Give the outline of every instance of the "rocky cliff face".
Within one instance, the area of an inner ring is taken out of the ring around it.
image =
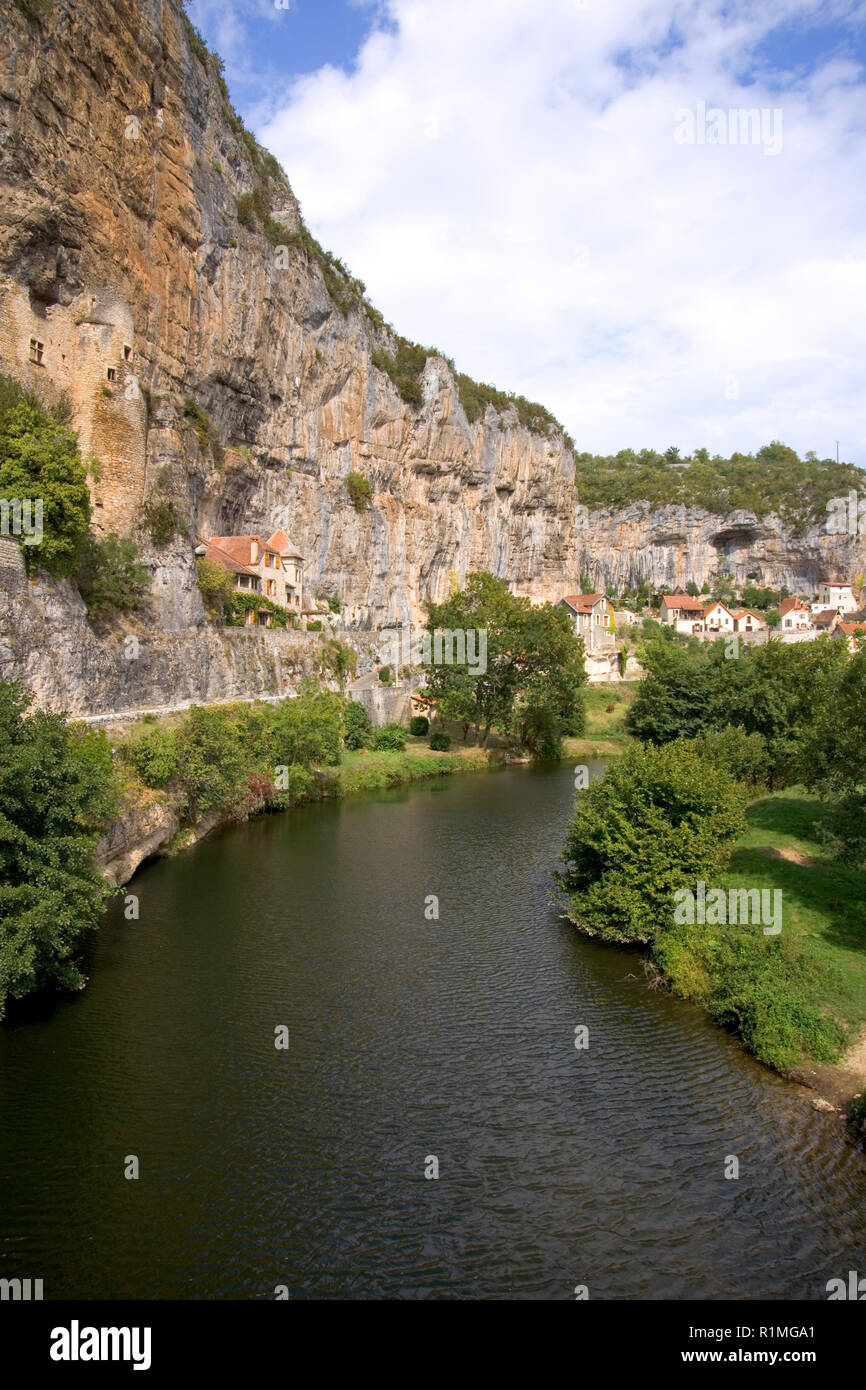
[[[672,506],[654,509],[641,502],[613,512],[597,510],[589,514],[581,534],[581,568],[599,589],[633,588],[646,580],[654,587],[683,585],[690,579],[700,584],[724,574],[736,582],[788,588],[793,592],[813,593],[822,578],[838,578],[847,582],[866,569],[866,537],[832,533],[821,523],[798,532],[773,515],[759,518],[752,512],[738,511],[723,518],[696,507]]]
[[[531,595],[547,598],[577,578],[572,457],[561,440],[532,434],[493,412],[470,426],[445,361],[428,360],[420,406],[406,406],[388,376],[371,365],[371,350],[389,338],[361,308],[342,314],[329,295],[321,266],[304,250],[296,201],[284,179],[271,176],[228,108],[214,64],[198,57],[178,0],[58,2],[44,25],[29,20],[8,0],[0,0],[6,35],[0,96],[3,193],[0,205],[0,351],[5,369],[47,393],[67,391],[83,448],[100,460],[101,476],[93,485],[96,523],[105,531],[135,532],[147,501],[172,501],[193,534],[285,527],[306,558],[306,582],[315,592],[338,593],[361,625],[417,617],[426,602],[444,597],[450,573],[491,567]],[[202,620],[189,543],[151,550],[161,628],[178,631]],[[238,219],[236,199],[252,193],[269,177],[272,223],[285,231],[285,249]],[[355,511],[344,482],[351,470],[365,475],[374,490],[369,508]],[[207,415],[211,428],[197,431],[181,408],[190,396]],[[43,362],[30,364],[30,338],[44,344]]]
[[[31,18],[11,0],[0,0],[0,367],[48,398],[67,393],[83,451],[100,461],[92,488],[96,528],[135,536],[155,574],[148,628],[158,662],[117,670],[113,649],[92,637],[69,586],[27,585],[6,591],[0,674],[26,679],[46,702],[80,711],[172,700],[233,691],[244,673],[236,639],[208,633],[195,580],[193,549],[197,535],[284,528],[304,555],[307,592],[339,595],[351,623],[361,629],[417,619],[447,593],[450,576],[488,568],[534,599],[554,599],[577,588],[582,571],[603,583],[650,576],[657,583],[704,576],[724,554],[743,570],[795,587],[827,569],[848,574],[850,557],[809,540],[799,552],[774,525],[678,513],[595,513],[581,530],[570,451],[561,437],[531,433],[509,413],[468,420],[446,361],[427,359],[419,404],[407,405],[371,355],[393,343],[377,316],[341,294],[342,276],[310,246],[291,187],[233,116],[217,68],[190,30],[179,0],[53,0],[43,21]],[[148,509],[173,506],[187,532],[157,547],[142,523]],[[361,473],[373,488],[369,507],[356,511],[345,484],[349,472]]]

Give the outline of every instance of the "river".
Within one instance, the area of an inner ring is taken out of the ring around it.
[[[272,1298],[279,1285],[295,1298],[573,1298],[576,1285],[606,1299],[826,1298],[826,1280],[866,1269],[866,1160],[845,1143],[843,1123],[813,1110],[803,1092],[761,1068],[696,1008],[647,987],[639,954],[583,940],[550,908],[551,879],[571,807],[573,773],[564,768],[468,775],[260,819],[232,829],[171,860],[146,865],[125,891],[139,897],[139,920],[125,920],[123,900],[113,903],[89,953],[87,991],[20,1011],[0,1031],[0,1277],[43,1278],[45,1298]],[[729,1154],[739,1159],[739,1178],[724,1177]],[[589,1047],[574,1047],[579,1025],[589,1027]],[[424,915],[430,896],[438,897],[438,920]],[[280,1027],[289,1029],[287,1050],[274,1045]],[[123,1176],[134,1155],[140,1176]]]

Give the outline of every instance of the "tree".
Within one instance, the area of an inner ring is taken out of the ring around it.
[[[814,725],[812,736],[804,746],[801,766],[804,781],[832,805],[832,812],[828,826],[828,837],[831,849],[844,861],[859,865],[866,863],[866,651],[860,649],[846,665],[832,694]]]
[[[76,435],[39,406],[25,398],[5,411],[0,424],[0,497],[42,506],[42,536],[38,543],[21,545],[28,574],[41,567],[54,577],[69,575],[76,567],[88,535],[90,516],[90,502],[85,470],[78,451]]]
[[[730,773],[706,758],[699,748],[682,739],[662,747],[632,748],[578,798],[562,856],[566,866],[557,880],[569,897],[569,917],[587,933],[622,942],[651,942],[672,919],[675,890],[695,885],[721,863],[744,826],[745,791]]]
[[[629,732],[643,742],[662,744],[681,737],[695,737],[707,726],[711,693],[709,665],[705,653],[698,649],[666,641],[659,637],[650,637],[643,645],[641,659],[646,673],[626,718],[626,726]]]
[[[197,580],[202,599],[209,616],[213,621],[225,617],[227,608],[232,602],[235,592],[233,575],[221,565],[203,556],[196,559]]]
[[[469,575],[465,588],[429,610],[427,629],[431,637],[432,659],[427,665],[427,687],[442,716],[474,726],[476,744],[485,744],[493,727],[506,734],[515,731],[525,746],[541,756],[550,754],[564,732],[582,727],[581,689],[585,681],[582,640],[575,635],[566,612],[549,604],[534,608],[529,599],[514,597],[504,581],[486,572]],[[464,660],[436,661],[435,632],[461,635],[465,645]]]
[[[178,762],[190,821],[195,825],[206,813],[238,807],[248,791],[249,783],[247,744],[249,735],[249,711],[240,705],[221,708],[192,707],[177,734]]]
[[[91,532],[85,540],[82,557],[75,578],[76,584],[85,603],[89,620],[109,619],[125,613],[140,611],[145,607],[151,587],[151,574],[139,559],[137,547],[132,540],[111,534],[99,540]]]
[[[344,742],[347,749],[354,750],[369,746],[372,736],[372,722],[364,705],[357,701],[351,700],[347,703],[344,713]]]
[[[691,580],[687,582],[685,588],[687,594],[693,597],[698,598],[700,591],[695,581]]]
[[[343,739],[343,701],[331,692],[308,689],[296,698],[284,700],[271,709],[267,740],[269,756],[272,765],[339,765]]]
[[[85,933],[95,927],[108,891],[93,862],[97,840],[116,809],[116,782],[110,751],[104,733],[68,725],[62,716],[29,710],[32,698],[15,684],[1,683],[0,688],[0,1017],[9,998],[20,998],[45,985],[79,990],[85,982],[76,960]]]

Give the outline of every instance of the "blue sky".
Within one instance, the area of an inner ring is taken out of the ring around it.
[[[434,0],[293,0],[287,9],[265,0],[189,0],[189,16],[224,59],[232,100],[261,140],[281,159],[314,233],[365,281],[371,298],[400,332],[450,353],[464,371],[546,403],[583,447],[606,451],[628,446],[752,449],[773,437],[829,457],[842,439],[842,456],[866,466],[866,410],[861,378],[866,345],[866,0]],[[701,110],[764,112],[749,138],[717,143],[700,132]]]

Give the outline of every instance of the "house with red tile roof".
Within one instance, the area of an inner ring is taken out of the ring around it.
[[[832,632],[833,637],[846,641],[848,651],[853,655],[858,649],[858,644],[866,645],[866,624],[859,622],[846,621],[839,619]]]
[[[615,623],[613,606],[605,594],[568,595],[560,600],[557,606],[565,609],[573,621],[576,635],[583,637],[587,651],[615,647]]]
[[[661,599],[659,620],[662,625],[673,627],[677,632],[690,633],[704,631],[704,600],[681,593],[663,595]]]
[[[735,622],[733,613],[723,602],[717,601],[705,607],[703,611],[703,618],[706,631],[711,632],[733,632],[735,628]]]
[[[768,626],[765,618],[760,614],[752,610],[731,610],[734,621],[734,630],[738,632],[754,632],[766,630]]]
[[[249,604],[245,609],[245,625],[271,626],[273,615],[266,605],[256,602],[263,597],[300,618],[304,608],[302,572],[304,561],[284,530],[277,530],[267,540],[258,535],[234,535],[214,537],[201,541],[195,553],[219,565],[233,575],[235,591],[249,598]]]
[[[794,596],[783,600],[780,606],[780,626],[783,631],[805,631],[812,625],[812,617],[809,607],[798,597]]]

